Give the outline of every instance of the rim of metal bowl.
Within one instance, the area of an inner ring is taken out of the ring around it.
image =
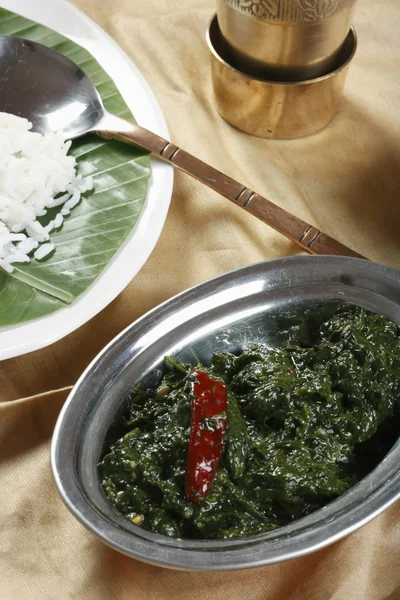
[[[269,261],[236,270],[186,290],[150,311],[125,329],[104,348],[86,369],[70,394],[59,416],[54,432],[51,449],[51,464],[55,482],[62,499],[68,508],[81,523],[111,547],[131,557],[156,565],[186,570],[227,570],[248,568],[276,563],[304,555],[324,547],[342,538],[376,517],[400,497],[399,440],[374,471],[347,492],[323,508],[286,526],[268,533],[237,540],[182,540],[151,533],[131,524],[115,511],[105,516],[84,490],[80,482],[77,464],[78,447],[74,445],[89,408],[84,391],[85,386],[94,386],[96,380],[103,378],[103,383],[119,371],[113,371],[113,362],[125,350],[131,358],[136,350],[132,347],[136,338],[181,309],[194,300],[198,302],[221,291],[229,292],[238,284],[248,281],[259,282],[270,277],[280,284],[281,288],[265,287],[262,293],[276,289],[287,294],[290,287],[290,273],[295,277],[308,273],[310,281],[304,276],[308,286],[315,270],[315,280],[328,287],[333,281],[343,289],[352,282],[358,291],[350,293],[353,303],[363,305],[363,289],[377,301],[385,288],[382,313],[396,311],[396,321],[400,326],[400,271],[359,259],[321,256],[300,256]],[[339,300],[344,291],[337,291]],[[324,300],[331,300],[328,291]],[[230,295],[225,293],[228,304]]]

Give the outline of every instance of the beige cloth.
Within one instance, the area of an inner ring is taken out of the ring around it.
[[[184,174],[176,173],[172,204],[161,238],[144,268],[120,296],[98,316],[65,339],[41,351],[3,362],[0,366],[0,484],[2,492],[0,524],[0,600],[60,599],[209,600],[393,600],[400,599],[400,505],[394,506],[358,532],[324,550],[284,564],[247,571],[210,574],[175,572],[142,564],[108,549],[71,516],[59,499],[52,480],[49,463],[49,445],[54,424],[68,390],[98,351],[127,325],[155,305],[190,286],[243,265],[299,253],[289,241]],[[400,269],[400,48],[399,44],[400,0],[359,0],[355,20],[360,45],[350,71],[338,117],[322,132],[301,140],[279,142],[256,139],[234,130],[217,115],[213,102],[205,30],[215,7],[215,0],[74,0],[75,4],[112,35],[136,63],[156,93],[175,142],[372,259]]]

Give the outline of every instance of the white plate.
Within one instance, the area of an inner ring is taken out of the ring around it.
[[[0,329],[0,359],[6,359],[39,349],[53,343],[81,326],[109,304],[128,284],[144,264],[152,251],[160,235],[168,212],[173,187],[173,168],[160,162],[151,160],[152,172],[147,199],[138,222],[123,246],[97,280],[73,304],[50,315],[24,324]],[[149,86],[133,62],[111,38],[83,13],[64,0],[0,0],[2,7],[51,28],[87,49],[111,77],[139,124],[168,139],[169,133],[160,108]]]

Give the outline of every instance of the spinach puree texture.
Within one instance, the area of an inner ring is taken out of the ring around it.
[[[279,348],[258,344],[245,349],[239,356],[227,353],[214,355],[210,368],[198,367],[226,383],[228,390],[227,430],[223,455],[210,493],[199,506],[184,498],[184,485],[191,416],[190,388],[187,373],[170,368],[157,390],[138,387],[130,394],[125,414],[116,420],[109,433],[99,470],[103,489],[115,508],[133,522],[153,532],[183,538],[238,538],[272,530],[315,511],[348,490],[380,461],[397,438],[399,422],[398,415],[400,391],[400,340],[397,326],[383,317],[350,306],[342,306],[316,327],[308,341],[300,343],[289,342]]]

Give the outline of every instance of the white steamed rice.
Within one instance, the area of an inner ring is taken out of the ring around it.
[[[50,133],[43,136],[30,131],[32,125],[28,120],[6,113],[0,113],[0,268],[12,273],[14,263],[29,262],[33,258],[40,260],[53,251],[54,247],[49,234],[62,226],[64,217],[80,202],[81,194],[91,189],[93,185],[91,177],[82,178],[76,171],[76,160],[67,154],[72,142],[66,142],[62,133]],[[48,208],[59,207],[59,211],[54,219],[43,228],[37,218],[45,215]]]

